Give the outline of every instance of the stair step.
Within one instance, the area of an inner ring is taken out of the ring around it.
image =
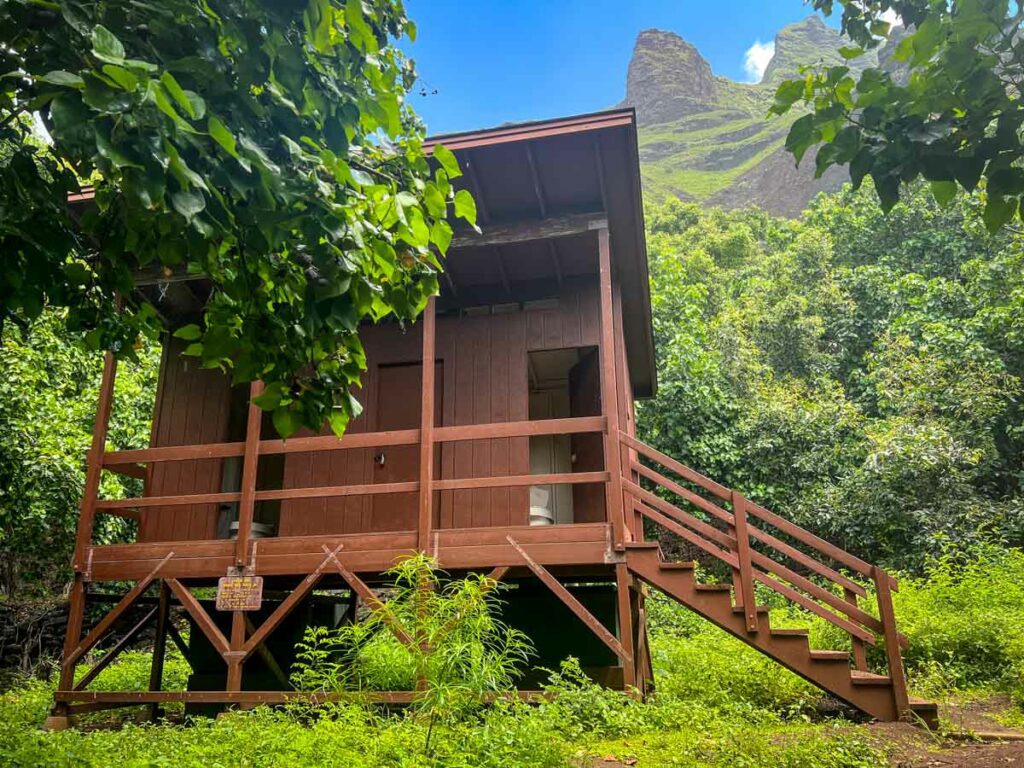
[[[727,593],[731,591],[731,586],[723,584],[710,584],[698,583],[694,586],[698,591],[724,593]]]
[[[671,570],[692,571],[695,567],[695,563],[691,561],[687,562],[664,562],[660,564],[660,568],[664,570]]]
[[[766,606],[757,606],[757,614],[760,616],[766,616],[770,613],[770,608]],[[745,615],[745,611],[743,606],[733,606],[733,613],[740,615]]]
[[[849,653],[844,651],[824,650],[811,650],[810,657],[815,660],[826,662],[836,662],[849,663]]]
[[[661,545],[657,542],[626,542],[624,547],[628,550],[632,549],[635,550],[641,550],[658,549]]]
[[[851,672],[852,682],[856,685],[861,685],[870,686],[874,685],[885,686],[891,685],[891,678],[887,676],[855,670]]]
[[[783,637],[792,637],[807,638],[809,633],[807,629],[803,628],[774,628],[769,631],[772,636]]]

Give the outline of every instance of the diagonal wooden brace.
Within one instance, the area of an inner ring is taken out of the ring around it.
[[[166,582],[187,612],[192,616],[197,625],[220,655],[226,659],[232,652],[228,641],[218,627],[191,592],[176,579],[167,579]]]
[[[413,644],[413,639],[398,623],[386,606],[365,583],[360,580],[354,573],[338,560],[334,553],[329,551],[325,544],[323,550],[328,553],[328,557],[334,564],[340,575],[368,606],[372,610],[379,613],[390,630],[400,642],[408,646]]]
[[[156,615],[158,608],[154,606],[133,628],[120,639],[114,647],[105,653],[102,657],[74,686],[74,691],[83,690],[104,669],[120,655],[123,651],[150,622]]]
[[[303,580],[259,627],[241,648],[247,659],[265,640],[270,633],[285,619],[296,606],[315,586],[322,576],[324,570],[344,545],[339,544],[333,551],[329,551],[319,566]]]
[[[127,609],[131,607],[148,588],[163,567],[174,555],[173,551],[167,554],[146,577],[139,581],[107,614],[89,633],[62,662],[62,668],[73,667],[103,636],[113,625]]]
[[[167,626],[167,631],[169,636],[193,671],[195,671],[191,658],[188,646],[177,629],[172,622],[168,621]]]
[[[632,655],[628,653],[616,637],[610,632],[546,569],[531,557],[512,536],[508,536],[507,540],[518,552],[532,572],[592,631],[620,660],[624,667],[632,663]]]

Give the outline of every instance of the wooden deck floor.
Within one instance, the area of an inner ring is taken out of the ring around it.
[[[609,562],[611,529],[604,523],[551,526],[525,526],[435,530],[431,550],[442,569],[457,570],[522,565],[522,557],[508,540],[509,536],[528,548],[532,557],[544,566],[573,566],[605,564]],[[258,539],[255,555],[255,574],[265,576],[306,575],[315,570],[324,559],[324,547],[333,550],[342,545],[337,558],[353,572],[374,574],[389,569],[398,558],[416,551],[416,531],[326,536],[302,536]],[[160,571],[163,578],[220,578],[234,562],[235,541],[225,540],[179,541],[93,546],[87,553],[89,579],[93,581],[137,580],[146,577],[168,554],[173,555]]]

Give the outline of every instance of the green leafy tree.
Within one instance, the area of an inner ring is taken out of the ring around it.
[[[855,187],[870,175],[884,210],[894,207],[905,183],[921,177],[929,182],[936,199],[943,203],[951,201],[959,187],[969,191],[985,188],[984,223],[993,232],[1018,216],[1024,193],[1024,143],[1021,138],[1024,110],[1019,97],[1024,80],[1024,49],[1019,45],[1024,6],[1004,0],[813,0],[813,7],[829,16],[838,5],[842,10],[842,30],[853,43],[839,52],[850,61],[889,42],[891,54],[879,65],[856,72],[846,65],[808,67],[801,77],[780,84],[772,111],[781,115],[800,102],[811,110],[793,123],[785,144],[799,162],[810,147],[822,144],[815,158],[818,176],[832,165],[848,166]],[[882,16],[895,13],[903,27],[896,32]]]
[[[987,234],[977,200],[962,194],[944,208],[918,183],[885,215],[866,189],[819,197],[801,221],[786,222],[748,211],[725,213],[671,201],[648,211],[654,327],[659,364],[659,394],[638,409],[638,432],[659,448],[873,561],[916,570],[947,545],[966,546],[981,541],[1024,542],[1024,418],[1023,269],[1020,236],[1009,231]]]
[[[0,591],[7,596],[29,597],[57,592],[70,575],[70,562],[85,472],[83,458],[89,448],[103,360],[70,339],[61,313],[47,310],[32,326],[30,333],[14,326],[7,332],[0,347]],[[137,352],[141,364],[124,364],[116,380],[115,401],[109,431],[109,444],[116,449],[145,448],[148,444],[159,357],[157,349],[147,344]],[[103,514],[97,518],[96,538],[101,543],[123,540],[131,524],[123,518]],[[138,480],[105,473],[102,491],[109,499],[139,493]]]
[[[312,0],[302,3],[243,0],[172,0],[160,3],[7,0],[0,5],[0,144],[13,148],[0,159],[0,319],[32,320],[48,305],[68,307],[68,325],[91,345],[131,357],[140,334],[155,337],[162,325],[156,309],[131,292],[133,270],[140,268],[204,274],[214,285],[201,325],[177,329],[204,366],[225,368],[237,383],[261,378],[268,385],[259,405],[273,411],[276,430],[286,437],[303,425],[318,429],[327,421],[339,435],[360,406],[349,393],[365,364],[357,326],[366,319],[412,321],[436,291],[440,259],[452,239],[449,212],[475,223],[473,198],[451,187],[460,170],[452,153],[436,147],[433,166],[423,149],[423,127],[404,99],[416,75],[395,41],[416,36],[400,0]],[[95,184],[95,204],[74,221],[66,199],[84,180]],[[48,141],[30,141],[34,113],[45,128]]]

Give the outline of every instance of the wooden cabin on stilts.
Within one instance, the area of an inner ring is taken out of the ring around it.
[[[894,721],[926,706],[908,699],[890,593],[897,585],[889,575],[648,446],[635,436],[634,400],[653,396],[656,383],[635,118],[631,109],[442,136],[466,172],[458,181],[475,196],[481,233],[458,231],[446,261],[441,292],[411,328],[385,323],[361,329],[368,365],[358,396],[365,408],[340,440],[326,430],[279,439],[267,415],[250,402],[262,385],[234,389],[223,372],[199,368],[172,337],[164,345],[149,449],[112,451],[106,445],[117,361],[106,358],[79,524],[65,649],[50,727],[62,727],[78,712],[180,701],[194,709],[279,702],[309,694],[291,689],[288,678],[296,643],[308,625],[355,621],[360,601],[372,610],[395,560],[416,551],[427,552],[449,573],[486,572],[515,587],[504,594],[506,622],[528,633],[538,650],[537,667],[551,667],[573,654],[591,677],[611,687],[649,692],[652,678],[644,605],[646,590],[658,589],[842,700],[876,718]],[[837,625],[850,636],[850,652],[811,650],[805,632],[774,629],[756,597],[768,590]],[[156,627],[149,691],[98,691],[89,685],[106,664],[148,627]],[[193,322],[202,310],[203,278],[140,275],[136,284],[172,323]],[[691,562],[668,562],[653,532],[677,536],[690,551],[722,567],[727,584],[698,583]],[[109,513],[137,520],[136,540],[118,545],[93,542],[94,520]],[[177,644],[193,669],[186,691],[164,690],[162,664],[169,643]],[[94,626],[84,627],[85,610],[104,581],[132,585]],[[104,471],[142,478],[145,492],[137,499],[101,499]],[[868,671],[866,648],[876,642],[885,646],[886,671]],[[75,674],[92,649],[120,638],[84,677]],[[172,606],[189,618],[187,642],[169,619]],[[372,693],[382,703],[409,701],[408,690]],[[126,619],[138,602],[150,607],[133,627]],[[539,686],[539,672],[529,672],[521,683],[526,690]],[[327,600],[318,589],[348,595]]]

